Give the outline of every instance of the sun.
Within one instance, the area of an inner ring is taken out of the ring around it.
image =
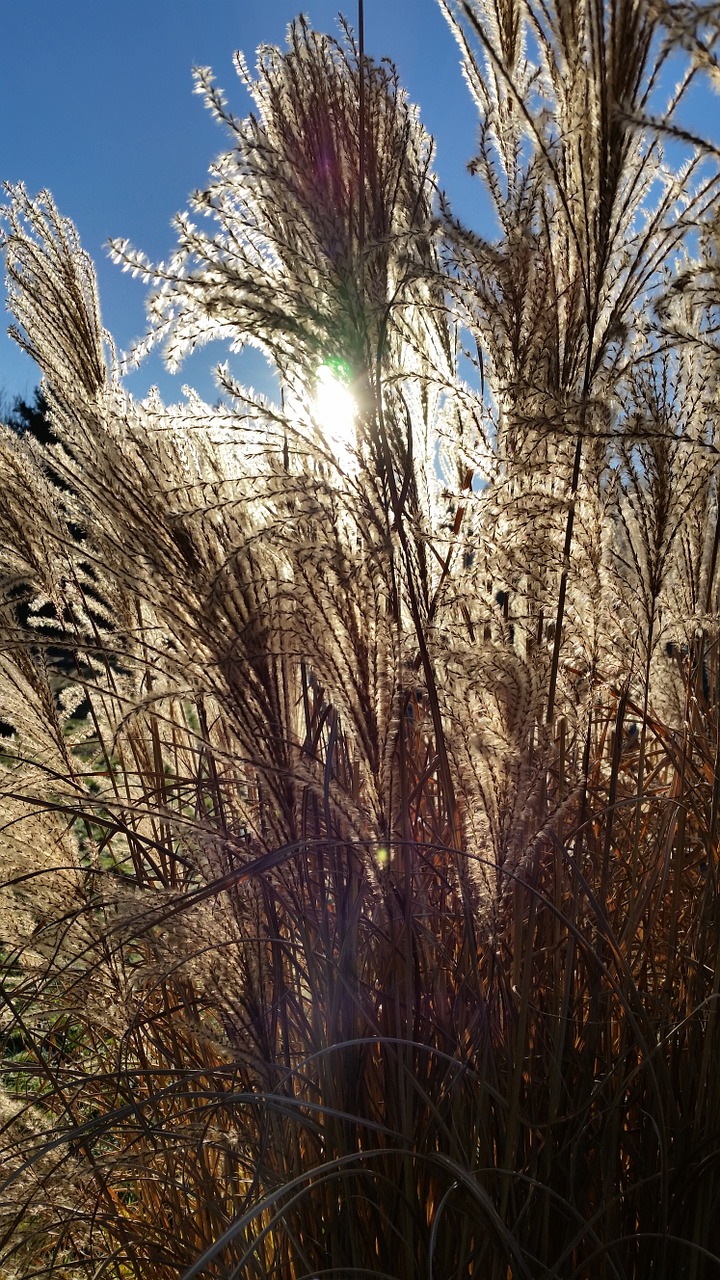
[[[353,453],[356,440],[355,423],[357,408],[349,383],[350,369],[345,361],[337,359],[323,363],[317,370],[315,394],[314,415],[326,441],[338,451],[338,460],[343,462]]]

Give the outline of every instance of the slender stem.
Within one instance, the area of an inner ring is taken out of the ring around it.
[[[578,434],[575,453],[570,492],[570,502],[568,510],[563,555],[563,566],[560,582],[550,678],[546,720],[549,724],[553,722],[557,676],[558,672],[565,601],[568,581],[574,525],[575,509],[581,462],[583,434],[582,429]]]
[[[359,238],[360,278],[362,287],[364,251],[365,247],[365,221],[366,211],[365,178],[366,158],[365,154],[366,138],[365,68],[364,13],[364,0],[358,0],[359,81]]]

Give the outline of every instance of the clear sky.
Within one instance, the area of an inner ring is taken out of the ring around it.
[[[0,181],[23,181],[32,194],[49,187],[61,212],[73,220],[98,269],[103,320],[122,350],[145,332],[145,286],[110,263],[105,247],[109,237],[126,237],[156,262],[174,247],[171,217],[185,206],[189,193],[204,183],[209,164],[227,145],[225,136],[192,91],[191,66],[211,65],[236,114],[244,115],[251,108],[232,66],[233,50],[242,49],[252,66],[259,43],[283,44],[288,23],[302,8],[315,28],[336,33],[339,0],[238,0],[30,0],[3,5],[0,59]],[[465,173],[477,137],[475,111],[460,71],[457,47],[435,0],[365,0],[366,52],[374,57],[389,56],[398,66],[402,80],[437,145],[436,171],[457,212],[478,230],[482,226],[480,186]],[[137,395],[156,382],[167,400],[180,399],[180,387],[188,382],[211,399],[215,393],[208,369],[228,354],[219,344],[195,354],[172,379],[153,358],[128,383]],[[0,396],[30,395],[38,380],[34,364],[5,336],[6,323],[0,335]],[[249,352],[240,377],[260,385],[263,381],[262,358]],[[356,24],[356,0],[341,9]]]

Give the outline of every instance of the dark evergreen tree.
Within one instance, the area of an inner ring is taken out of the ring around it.
[[[51,429],[48,417],[48,406],[45,396],[41,387],[36,387],[31,400],[26,400],[19,395],[14,398],[10,411],[7,417],[7,425],[21,436],[29,433],[43,444],[53,443],[56,438]]]

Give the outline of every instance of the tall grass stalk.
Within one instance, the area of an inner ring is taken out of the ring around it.
[[[40,365],[53,435],[48,445],[5,429],[0,437],[2,588],[0,815],[2,986],[0,1273],[5,1280],[309,1280],[313,1277],[460,1280],[704,1280],[720,1274],[720,1078],[718,875],[719,748],[717,376],[713,299],[718,183],[711,151],[695,150],[674,173],[660,154],[662,136],[688,143],[678,112],[693,78],[714,69],[712,31],[695,14],[622,0],[562,6],[445,4],[480,116],[477,168],[498,214],[495,239],[461,227],[435,189],[431,142],[389,68],[296,22],[286,51],[261,49],[256,77],[237,59],[257,109],[245,122],[233,117],[207,69],[197,72],[199,91],[233,138],[189,214],[177,218],[178,252],[156,268],[123,242],[114,254],[152,282],[149,343],[163,342],[170,363],[215,335],[258,345],[280,374],[283,406],[268,402],[219,369],[220,402],[133,400],[101,321],[92,265],[50,197],[9,188],[3,241],[17,337]],[[689,73],[664,114],[655,102],[680,41]],[[329,423],[317,381],[344,388]]]

